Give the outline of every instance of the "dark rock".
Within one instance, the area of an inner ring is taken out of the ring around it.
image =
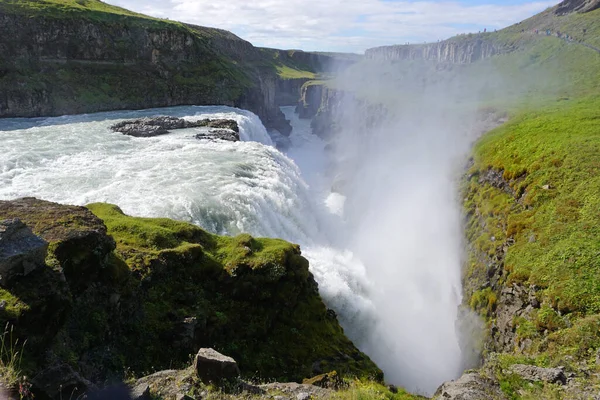
[[[19,276],[26,276],[35,269],[44,266],[48,247],[48,242],[37,236],[18,218],[0,221],[0,286],[7,287],[11,280]]]
[[[484,399],[489,400],[505,400],[506,398],[500,389],[499,385],[495,382],[477,373],[473,372],[465,374],[458,379],[454,381],[444,383],[435,393],[433,400],[480,400]]]
[[[203,140],[222,140],[235,142],[240,140],[239,134],[231,130],[227,129],[220,129],[210,129],[205,133],[200,133],[196,135],[196,139]]]
[[[343,387],[344,383],[340,376],[339,376],[335,370],[331,372],[327,373],[303,380],[303,384],[307,384],[325,388],[337,390]]]
[[[394,385],[388,385],[388,390],[392,393],[397,394],[398,392],[398,387]]]
[[[59,264],[73,294],[78,294],[96,280],[103,271],[109,255],[115,249],[116,245],[112,237],[108,236],[105,224],[85,207],[63,205],[31,198],[23,198],[11,201],[0,201],[0,218],[18,218],[27,225],[33,227],[34,233],[54,246],[53,256]]]
[[[96,386],[73,370],[68,364],[60,364],[46,369],[37,374],[32,380],[35,389],[41,391],[50,398],[77,398],[85,393],[89,390],[97,390]]]
[[[188,121],[182,118],[167,116],[157,116],[123,121],[111,126],[113,131],[136,137],[151,137],[169,133],[169,130],[202,127],[216,128],[212,131],[208,131],[214,136],[224,136],[214,138],[226,140],[233,140],[232,138],[237,138],[235,140],[239,140],[239,127],[236,121],[225,119],[206,119],[195,121]]]
[[[240,374],[240,372],[236,362],[233,358],[223,355],[210,348],[204,348],[199,350],[194,360],[193,366],[197,376],[199,378],[205,383],[213,382],[214,383],[224,380],[236,379]]]
[[[120,132],[127,135],[138,137],[150,137],[168,133],[168,129],[180,129],[185,127],[185,120],[180,118],[165,116],[159,116],[155,117],[150,117],[132,120],[123,121],[111,126],[111,129],[116,132]]]
[[[221,119],[214,119],[212,120],[206,119],[203,120],[189,123],[188,126],[190,127],[205,126],[210,128],[225,129],[232,131],[239,134],[239,126],[235,120]]]
[[[562,384],[562,385],[566,384],[567,379],[563,368],[544,368],[530,365],[516,364],[510,367],[510,371],[515,374],[526,380],[534,382],[544,382]]]
[[[84,398],[87,400],[138,400],[150,400],[149,393],[147,397],[132,397],[129,390],[126,385],[122,384],[121,385],[113,386],[97,391],[93,391],[88,393]]]

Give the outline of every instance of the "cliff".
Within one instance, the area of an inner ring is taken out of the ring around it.
[[[580,13],[584,13],[592,11],[596,9],[600,8],[600,0],[567,0],[560,2],[557,7],[555,13],[558,15],[564,15],[575,12]]]
[[[0,117],[26,117],[67,114],[118,109],[133,109],[190,104],[202,105],[219,104],[246,108],[258,114],[265,125],[289,133],[290,128],[275,102],[277,72],[274,64],[249,43],[226,31],[199,27],[145,17],[95,0],[71,1],[62,4],[6,1],[0,4]]]
[[[5,358],[0,359],[0,374],[5,384],[7,379],[20,380],[23,373],[29,376],[36,390],[51,398],[64,398],[76,385],[90,387],[123,378],[125,373],[139,377],[150,371],[188,366],[189,356],[202,347],[211,347],[237,359],[244,376],[261,379],[298,380],[333,370],[347,376],[383,378],[381,371],[345,337],[334,312],[326,308],[319,295],[317,285],[298,246],[276,239],[254,238],[246,234],[235,237],[213,235],[191,224],[165,219],[134,218],[124,215],[117,206],[95,203],[87,208],[63,205],[27,198],[0,202],[0,323],[14,327],[10,340],[28,341],[20,365],[8,364]]]
[[[464,64],[471,63],[494,56],[503,52],[503,47],[490,38],[488,34],[471,34],[435,43],[412,45],[396,45],[379,47],[366,50],[365,55],[366,59],[379,60],[387,60],[391,61],[400,60],[405,61],[420,60],[431,61],[439,63]]]

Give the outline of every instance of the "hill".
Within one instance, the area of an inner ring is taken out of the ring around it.
[[[275,98],[275,93],[295,89],[279,82],[292,78],[309,79],[326,67],[333,57],[299,52],[294,56],[282,51],[259,49],[227,31],[149,17],[95,0],[0,0],[0,117],[33,117],[121,109],[134,109],[189,104],[203,105],[220,104],[248,109],[256,113],[267,127],[279,129],[286,135],[291,128],[278,108],[280,100]]]

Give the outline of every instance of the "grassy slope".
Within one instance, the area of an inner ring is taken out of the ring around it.
[[[125,358],[135,363],[126,366],[139,373],[145,366],[173,364],[183,359],[187,362],[187,353],[175,358],[174,348],[165,347],[161,351],[160,340],[172,330],[172,315],[176,314],[179,318],[194,316],[202,325],[203,343],[234,357],[238,361],[245,376],[295,380],[311,376],[313,362],[320,360],[323,370],[337,370],[340,374],[381,380],[381,371],[346,338],[336,319],[329,317],[308,270],[308,263],[300,254],[299,247],[279,239],[255,238],[245,234],[234,237],[213,235],[192,224],[160,218],[137,218],[126,216],[115,206],[104,204],[92,204],[87,207],[103,220],[117,244],[116,255],[125,262],[138,282],[153,282],[138,298],[142,301],[145,317],[132,328],[132,332],[126,339],[132,343],[122,349],[127,355],[128,348],[139,354],[139,348],[148,348],[154,359],[130,354]],[[352,359],[340,358],[340,354],[349,354]]]
[[[111,5],[98,0],[0,0],[0,12],[14,13],[26,15],[33,17],[38,16],[58,18],[83,18],[96,21],[110,22],[111,21],[126,21],[132,23],[140,23],[149,24],[156,27],[164,27],[166,26],[184,29],[183,25],[177,22],[161,19],[151,17],[130,11],[123,8]]]
[[[587,28],[587,43],[598,43],[600,9],[589,14],[558,17],[545,13],[498,33],[498,39],[517,47],[518,51],[495,58],[490,62],[506,77],[517,77],[517,82],[528,82],[525,93],[514,86],[506,97],[487,101],[511,112],[511,121],[481,137],[473,149],[474,164],[470,169],[465,188],[465,210],[470,217],[466,233],[474,248],[464,278],[471,284],[478,282],[484,289],[467,294],[469,303],[492,323],[499,294],[485,285],[488,263],[504,247],[508,239],[514,239],[514,245],[508,246],[504,262],[503,286],[518,283],[539,288],[536,295],[541,305],[528,317],[514,320],[518,344],[532,341],[530,346],[499,357],[496,370],[505,391],[511,398],[563,398],[556,385],[531,385],[502,371],[510,364],[519,362],[548,366],[562,365],[576,373],[586,387],[600,386],[593,373],[600,372],[594,356],[600,345],[600,127],[600,55],[585,47],[554,38],[521,33],[521,29],[558,29],[564,32]],[[517,195],[513,196],[503,190],[478,182],[479,175],[490,168],[500,172]],[[588,370],[592,377],[583,380],[581,370]]]

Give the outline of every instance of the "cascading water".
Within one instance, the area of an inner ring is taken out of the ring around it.
[[[452,329],[459,295],[453,292],[458,284],[453,274],[434,276],[444,269],[457,270],[454,249],[435,257],[419,255],[426,239],[459,234],[453,230],[435,231],[435,220],[424,221],[430,229],[411,239],[402,234],[401,240],[392,236],[395,229],[412,229],[395,226],[416,218],[410,207],[420,207],[423,198],[431,198],[430,207],[446,207],[449,200],[416,185],[412,190],[381,198],[370,196],[363,202],[365,186],[358,185],[344,197],[331,191],[330,158],[323,141],[311,134],[308,122],[299,120],[290,107],[283,110],[294,126],[286,156],[277,150],[257,117],[250,112],[226,107],[175,107],[149,110],[112,112],[53,118],[0,120],[0,200],[29,196],[57,202],[82,205],[93,202],[117,203],[129,215],[172,218],[192,222],[220,235],[246,232],[259,236],[278,237],[301,244],[327,305],[336,310],[349,336],[381,365],[391,381],[430,394],[442,380],[453,379],[458,372],[456,365],[457,339]],[[110,131],[109,126],[121,120],[151,115],[169,115],[187,118],[234,118],[240,126],[241,142],[201,141],[194,138],[195,129],[176,130],[169,134],[150,138],[134,138]],[[411,169],[400,163],[399,178],[410,185]],[[394,209],[390,203],[403,196],[408,200],[390,216],[382,213]],[[359,179],[374,180],[378,171],[364,167]],[[443,193],[449,196],[448,187],[442,181]],[[391,194],[387,191],[374,190],[374,194]],[[432,304],[437,307],[433,312],[426,308]],[[438,244],[453,246],[443,239]],[[431,341],[415,340],[420,335]],[[431,318],[420,318],[419,314],[428,314]]]

